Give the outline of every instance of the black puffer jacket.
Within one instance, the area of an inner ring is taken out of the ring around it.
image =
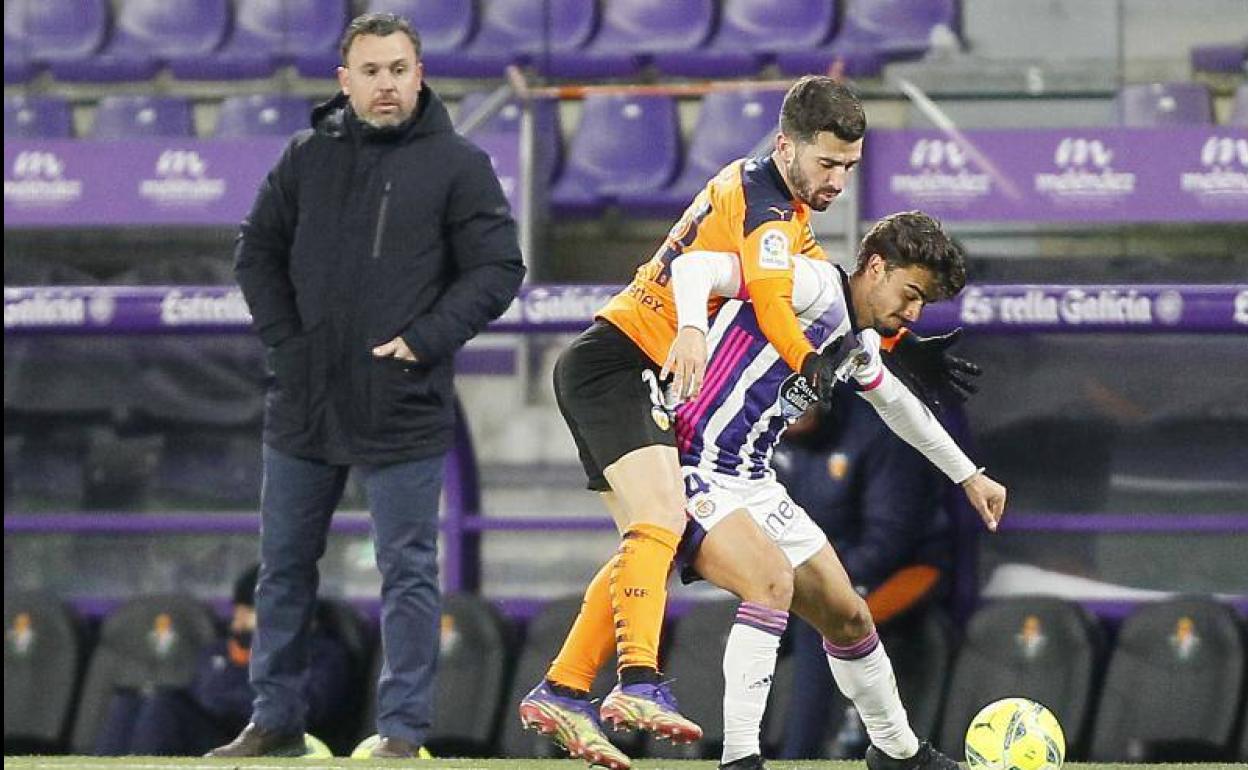
[[[268,350],[273,379],[266,398],[265,443],[293,455],[336,463],[387,463],[433,456],[448,448],[453,422],[452,357],[457,350],[510,305],[524,274],[513,218],[487,154],[454,132],[443,102],[425,84],[412,119],[393,129],[375,129],[357,119],[343,94],[313,110],[313,128],[295,135],[261,186],[251,212],[242,225],[235,251],[235,273]],[[371,348],[401,335],[420,361],[415,364],[371,356]]]

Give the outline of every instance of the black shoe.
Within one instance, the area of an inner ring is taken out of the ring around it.
[[[289,734],[264,730],[254,723],[249,723],[237,737],[229,743],[207,752],[206,757],[298,757],[308,753],[303,733]]]
[[[868,770],[961,770],[961,766],[952,759],[933,748],[927,740],[920,742],[919,749],[914,756],[903,759],[894,759],[873,745],[868,747],[865,759]]]
[[[766,765],[760,754],[752,754],[737,759],[727,763],[721,763],[719,766],[720,770],[766,770]]]
[[[371,752],[371,758],[386,759],[418,758],[420,746],[402,739],[390,737],[381,737],[377,745]]]

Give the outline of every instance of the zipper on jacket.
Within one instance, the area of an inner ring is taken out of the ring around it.
[[[391,189],[391,181],[387,180],[384,186],[383,191],[371,256],[374,259],[379,259],[383,241],[388,209],[388,202]]]

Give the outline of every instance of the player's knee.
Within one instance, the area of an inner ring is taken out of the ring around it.
[[[788,611],[792,602],[794,587],[794,571],[785,558],[769,560],[759,569],[757,579],[753,584],[755,588],[752,595],[748,600],[772,609]]]
[[[851,612],[847,615],[842,624],[843,635],[847,641],[858,641],[869,635],[874,629],[872,617],[865,601],[859,598],[854,604]]]
[[[843,612],[834,625],[834,633],[828,635],[831,642],[840,645],[851,645],[867,637],[875,629],[872,618],[865,601],[857,597],[854,602]]]

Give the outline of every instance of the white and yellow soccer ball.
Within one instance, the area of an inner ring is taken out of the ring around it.
[[[371,753],[381,740],[379,734],[373,734],[359,743],[352,752],[350,756],[351,759],[371,759]],[[419,759],[432,759],[433,755],[423,746],[419,749],[418,756]]]
[[[989,704],[979,711],[968,728],[965,742],[967,763],[972,770],[1059,770],[1064,762],[1065,742],[1063,731],[1056,717],[1043,705],[1027,699],[1014,697],[1002,699]]]

